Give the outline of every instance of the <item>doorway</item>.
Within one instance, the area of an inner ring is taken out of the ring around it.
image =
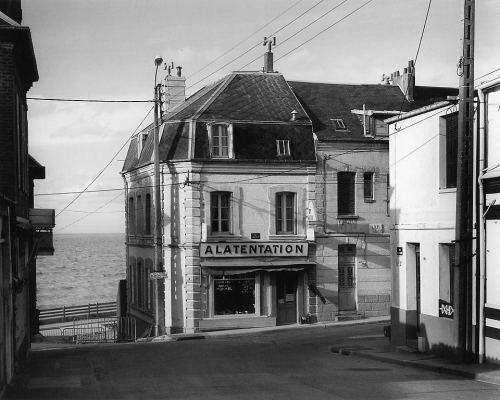
[[[409,342],[416,341],[420,330],[421,316],[421,280],[420,245],[419,243],[407,243],[407,330],[406,337]]]
[[[338,307],[339,311],[356,311],[356,270],[355,266],[356,252],[356,245],[339,245],[338,250]]]
[[[277,302],[277,319],[276,324],[279,325],[292,324],[297,322],[297,272],[281,272],[277,273],[276,278]]]

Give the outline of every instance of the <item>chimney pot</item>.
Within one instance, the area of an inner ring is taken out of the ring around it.
[[[180,77],[181,77],[182,73],[182,67],[180,66],[178,66],[176,67],[177,71],[177,76]]]

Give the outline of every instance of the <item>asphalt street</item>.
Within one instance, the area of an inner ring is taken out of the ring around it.
[[[370,324],[339,327],[316,327],[250,334],[242,336],[220,337],[194,340],[107,345],[90,345],[64,349],[35,351],[28,369],[5,394],[5,400],[22,399],[257,399],[486,399],[500,399],[500,386],[353,356],[339,355],[331,351],[332,346],[368,347],[371,339],[382,336],[382,324]]]

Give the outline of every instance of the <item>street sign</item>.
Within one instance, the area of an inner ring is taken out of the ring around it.
[[[168,274],[165,272],[154,272],[150,273],[150,280],[153,280],[164,279],[168,278]]]

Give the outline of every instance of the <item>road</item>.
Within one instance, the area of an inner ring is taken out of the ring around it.
[[[348,343],[355,346],[369,346],[370,339],[381,336],[382,324],[372,324],[343,327],[314,328],[267,332],[242,336],[171,342],[104,345],[34,352],[29,369],[5,395],[5,400],[24,399],[219,399],[389,399],[500,399],[500,386],[462,379],[457,377],[351,356],[340,355],[330,352],[332,346]]]

